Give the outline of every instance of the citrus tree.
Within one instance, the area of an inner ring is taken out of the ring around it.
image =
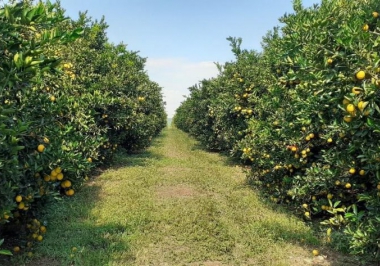
[[[330,244],[355,254],[367,256],[379,260],[379,210],[380,204],[379,181],[379,89],[380,85],[379,50],[379,4],[375,1],[342,1],[325,1],[310,8],[303,8],[301,1],[293,1],[294,13],[283,16],[279,21],[284,25],[268,33],[263,39],[263,49],[261,53],[241,50],[239,40],[230,38],[233,52],[236,56],[236,62],[226,63],[218,77],[201,83],[201,91],[210,93],[193,93],[192,87],[190,96],[178,110],[174,122],[180,128],[185,129],[205,143],[219,136],[235,135],[227,146],[217,141],[216,148],[230,150],[231,154],[240,158],[245,165],[251,169],[248,174],[249,180],[275,202],[286,204],[307,221],[320,221],[326,228],[325,240]],[[197,126],[207,118],[207,123]]]
[[[0,146],[0,231],[14,230],[14,226],[24,227],[30,240],[42,241],[47,226],[37,219],[46,201],[62,195],[73,196],[94,168],[102,164],[110,164],[117,147],[123,147],[129,150],[137,150],[146,147],[150,142],[166,125],[166,116],[160,87],[149,79],[144,69],[145,59],[141,58],[136,52],[128,51],[123,44],[115,45],[108,42],[106,32],[107,25],[104,20],[94,22],[83,13],[77,21],[68,18],[59,4],[23,2],[7,4],[0,8],[0,30],[2,37],[0,41],[0,130]],[[16,246],[13,252],[18,252],[21,246]],[[31,248],[29,244],[24,247]]]

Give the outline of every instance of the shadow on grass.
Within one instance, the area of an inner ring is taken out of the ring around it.
[[[127,265],[135,260],[133,254],[130,250],[129,244],[130,236],[137,230],[137,226],[126,221],[125,223],[116,223],[108,222],[103,219],[99,222],[93,211],[101,199],[100,194],[100,187],[95,185],[89,185],[84,187],[72,198],[65,198],[57,202],[52,203],[46,206],[46,215],[40,220],[45,222],[47,226],[47,231],[43,241],[36,246],[36,257],[31,260],[26,260],[20,263],[20,258],[16,257],[13,265],[41,266],[70,265],[81,265],[86,266],[109,265],[111,262],[117,265]]]
[[[109,222],[103,218],[99,219],[96,216],[96,209],[102,201],[102,196],[101,187],[97,185],[95,179],[90,181],[76,193],[74,197],[70,198],[65,197],[58,201],[51,202],[46,205],[44,210],[45,216],[39,221],[43,221],[47,227],[47,232],[42,242],[37,244],[33,252],[37,256],[31,259],[24,256],[16,256],[10,259],[8,265],[47,266],[70,265],[92,266],[103,265],[131,265],[135,259],[134,254],[130,249],[130,243],[132,236],[143,226],[149,221],[143,215],[139,215],[130,219],[119,219],[119,223]],[[153,161],[160,160],[163,156],[155,152],[155,149],[148,148],[148,149],[131,154],[125,153],[118,154],[117,159],[108,169],[116,169],[124,167],[147,166]],[[164,132],[152,141],[151,147],[162,147],[166,133]],[[100,175],[104,169],[98,169],[94,172]]]
[[[360,258],[346,254],[341,253],[325,245],[318,235],[319,227],[315,224],[308,224],[309,230],[303,231],[290,229],[288,225],[272,220],[262,225],[261,229],[269,232],[272,238],[276,240],[290,242],[306,248],[312,250],[316,248],[318,249],[322,247],[323,251],[327,256],[327,260],[320,262],[314,260],[318,258],[314,258],[313,265],[347,266],[360,265],[373,266],[377,264],[369,264],[366,262],[360,261]],[[248,187],[259,196],[261,204],[266,208],[271,210],[276,213],[289,217],[290,223],[300,224],[305,222],[295,215],[293,210],[291,210],[288,206],[275,203],[269,201],[263,191],[257,189],[247,176],[244,186]],[[250,171],[249,167],[244,165],[239,158],[231,157],[228,151],[211,150],[206,148],[197,141],[196,140],[191,149],[193,151],[202,151],[217,154],[221,157],[223,164],[230,167],[238,165],[245,171]],[[191,135],[190,138],[194,139]]]
[[[163,155],[156,152],[151,148],[161,148],[164,144],[164,140],[168,134],[164,130],[162,133],[152,140],[151,145],[147,149],[131,152],[119,152],[116,156],[115,161],[110,166],[110,168],[116,170],[123,167],[146,166],[150,165],[153,161],[157,161],[163,159],[164,157]]]
[[[194,143],[191,149],[193,151],[200,151],[216,154],[221,158],[224,165],[228,166],[232,166],[241,165],[241,162],[239,158],[233,157],[231,156],[229,151],[223,151],[217,150],[207,149],[197,141],[198,142]]]

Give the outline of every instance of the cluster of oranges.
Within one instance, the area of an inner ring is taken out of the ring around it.
[[[24,250],[27,252],[27,256],[31,257],[33,256],[33,252],[32,251],[34,242],[39,242],[43,241],[44,237],[43,235],[47,232],[47,227],[37,219],[30,219],[26,225],[26,229],[28,233],[27,242],[25,246],[21,246],[17,245],[13,247],[13,251],[14,253],[18,253]]]
[[[70,180],[67,180],[69,179],[64,180],[64,175],[61,167],[56,167],[55,169],[51,170],[50,174],[45,174],[43,178],[44,182],[60,182],[60,185],[64,190],[65,195],[69,196],[73,196],[75,193],[74,189],[72,188],[72,184]],[[39,144],[41,145],[38,145],[37,149],[40,153],[44,152],[45,148],[44,144]],[[40,195],[44,195],[44,190],[43,185],[40,189]],[[40,173],[36,173],[34,177],[38,178],[41,176]],[[49,143],[48,139],[45,136],[44,141],[45,143]],[[87,161],[92,162],[92,159]]]

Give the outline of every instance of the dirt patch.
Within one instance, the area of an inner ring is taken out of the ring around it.
[[[190,198],[195,196],[199,194],[199,192],[194,188],[188,185],[182,184],[179,185],[167,186],[160,187],[156,189],[156,193],[157,197],[162,199],[169,198]]]

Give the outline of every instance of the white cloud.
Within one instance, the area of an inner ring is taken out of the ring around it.
[[[212,62],[192,62],[189,60],[181,58],[148,58],[147,61],[146,66],[150,79],[158,83],[163,89],[164,100],[166,101],[166,110],[169,117],[173,116],[175,111],[184,99],[183,95],[188,95],[189,93],[188,88],[196,84],[202,80],[217,76],[218,72],[216,65]]]

